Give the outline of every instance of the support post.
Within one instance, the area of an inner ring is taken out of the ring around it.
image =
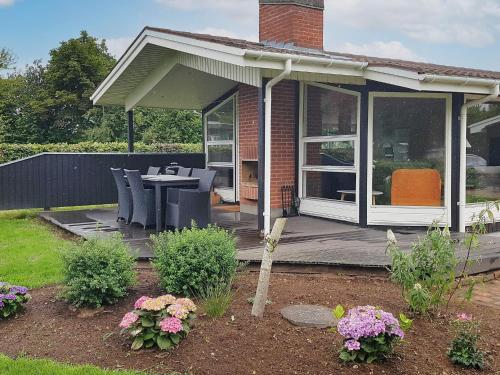
[[[127,110],[128,118],[128,152],[133,154],[134,150],[134,115],[133,110],[129,110],[128,112]]]

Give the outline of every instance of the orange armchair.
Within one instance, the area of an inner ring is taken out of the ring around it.
[[[439,171],[432,169],[399,169],[394,171],[392,175],[391,198],[391,204],[397,206],[441,206],[441,179]]]

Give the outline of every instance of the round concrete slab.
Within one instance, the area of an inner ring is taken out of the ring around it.
[[[332,309],[324,306],[312,305],[293,305],[283,308],[281,311],[282,316],[291,323],[297,326],[312,328],[326,328],[336,326],[337,322],[338,322],[332,314]]]

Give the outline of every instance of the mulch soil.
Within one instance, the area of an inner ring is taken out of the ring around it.
[[[270,292],[271,305],[267,306],[264,319],[258,320],[250,315],[251,305],[246,300],[255,293],[258,273],[246,271],[240,274],[235,283],[235,299],[224,317],[214,320],[200,314],[195,327],[176,349],[169,352],[146,350],[135,352],[129,350],[130,342],[120,335],[118,325],[123,315],[130,310],[135,300],[142,295],[159,295],[158,281],[153,271],[144,263],[140,270],[140,281],[127,298],[117,304],[96,311],[71,308],[57,297],[60,289],[57,285],[31,291],[33,298],[28,304],[26,311],[16,318],[0,322],[0,351],[13,357],[21,355],[55,359],[62,362],[95,364],[102,367],[148,370],[163,374],[172,371],[190,374],[424,374],[472,374],[478,372],[460,369],[449,362],[446,353],[452,334],[449,325],[449,317],[416,318],[412,330],[397,348],[394,357],[384,363],[349,365],[341,363],[338,358],[338,351],[342,344],[340,336],[326,329],[298,328],[281,318],[280,309],[290,304],[318,304],[333,307],[339,303],[348,307],[371,304],[397,314],[406,310],[398,288],[383,277],[348,276],[329,274],[314,275],[294,274],[272,274]],[[455,305],[450,308],[450,316],[463,311],[471,313],[481,321],[483,338],[482,346],[487,352],[489,367],[481,373],[500,374],[500,310],[475,304]]]

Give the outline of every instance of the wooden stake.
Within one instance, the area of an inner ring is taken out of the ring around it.
[[[276,218],[273,228],[270,234],[266,239],[266,244],[263,255],[256,294],[254,300],[251,314],[256,317],[261,318],[263,317],[265,307],[267,299],[270,277],[273,259],[273,254],[277,246],[287,221],[287,218]]]

